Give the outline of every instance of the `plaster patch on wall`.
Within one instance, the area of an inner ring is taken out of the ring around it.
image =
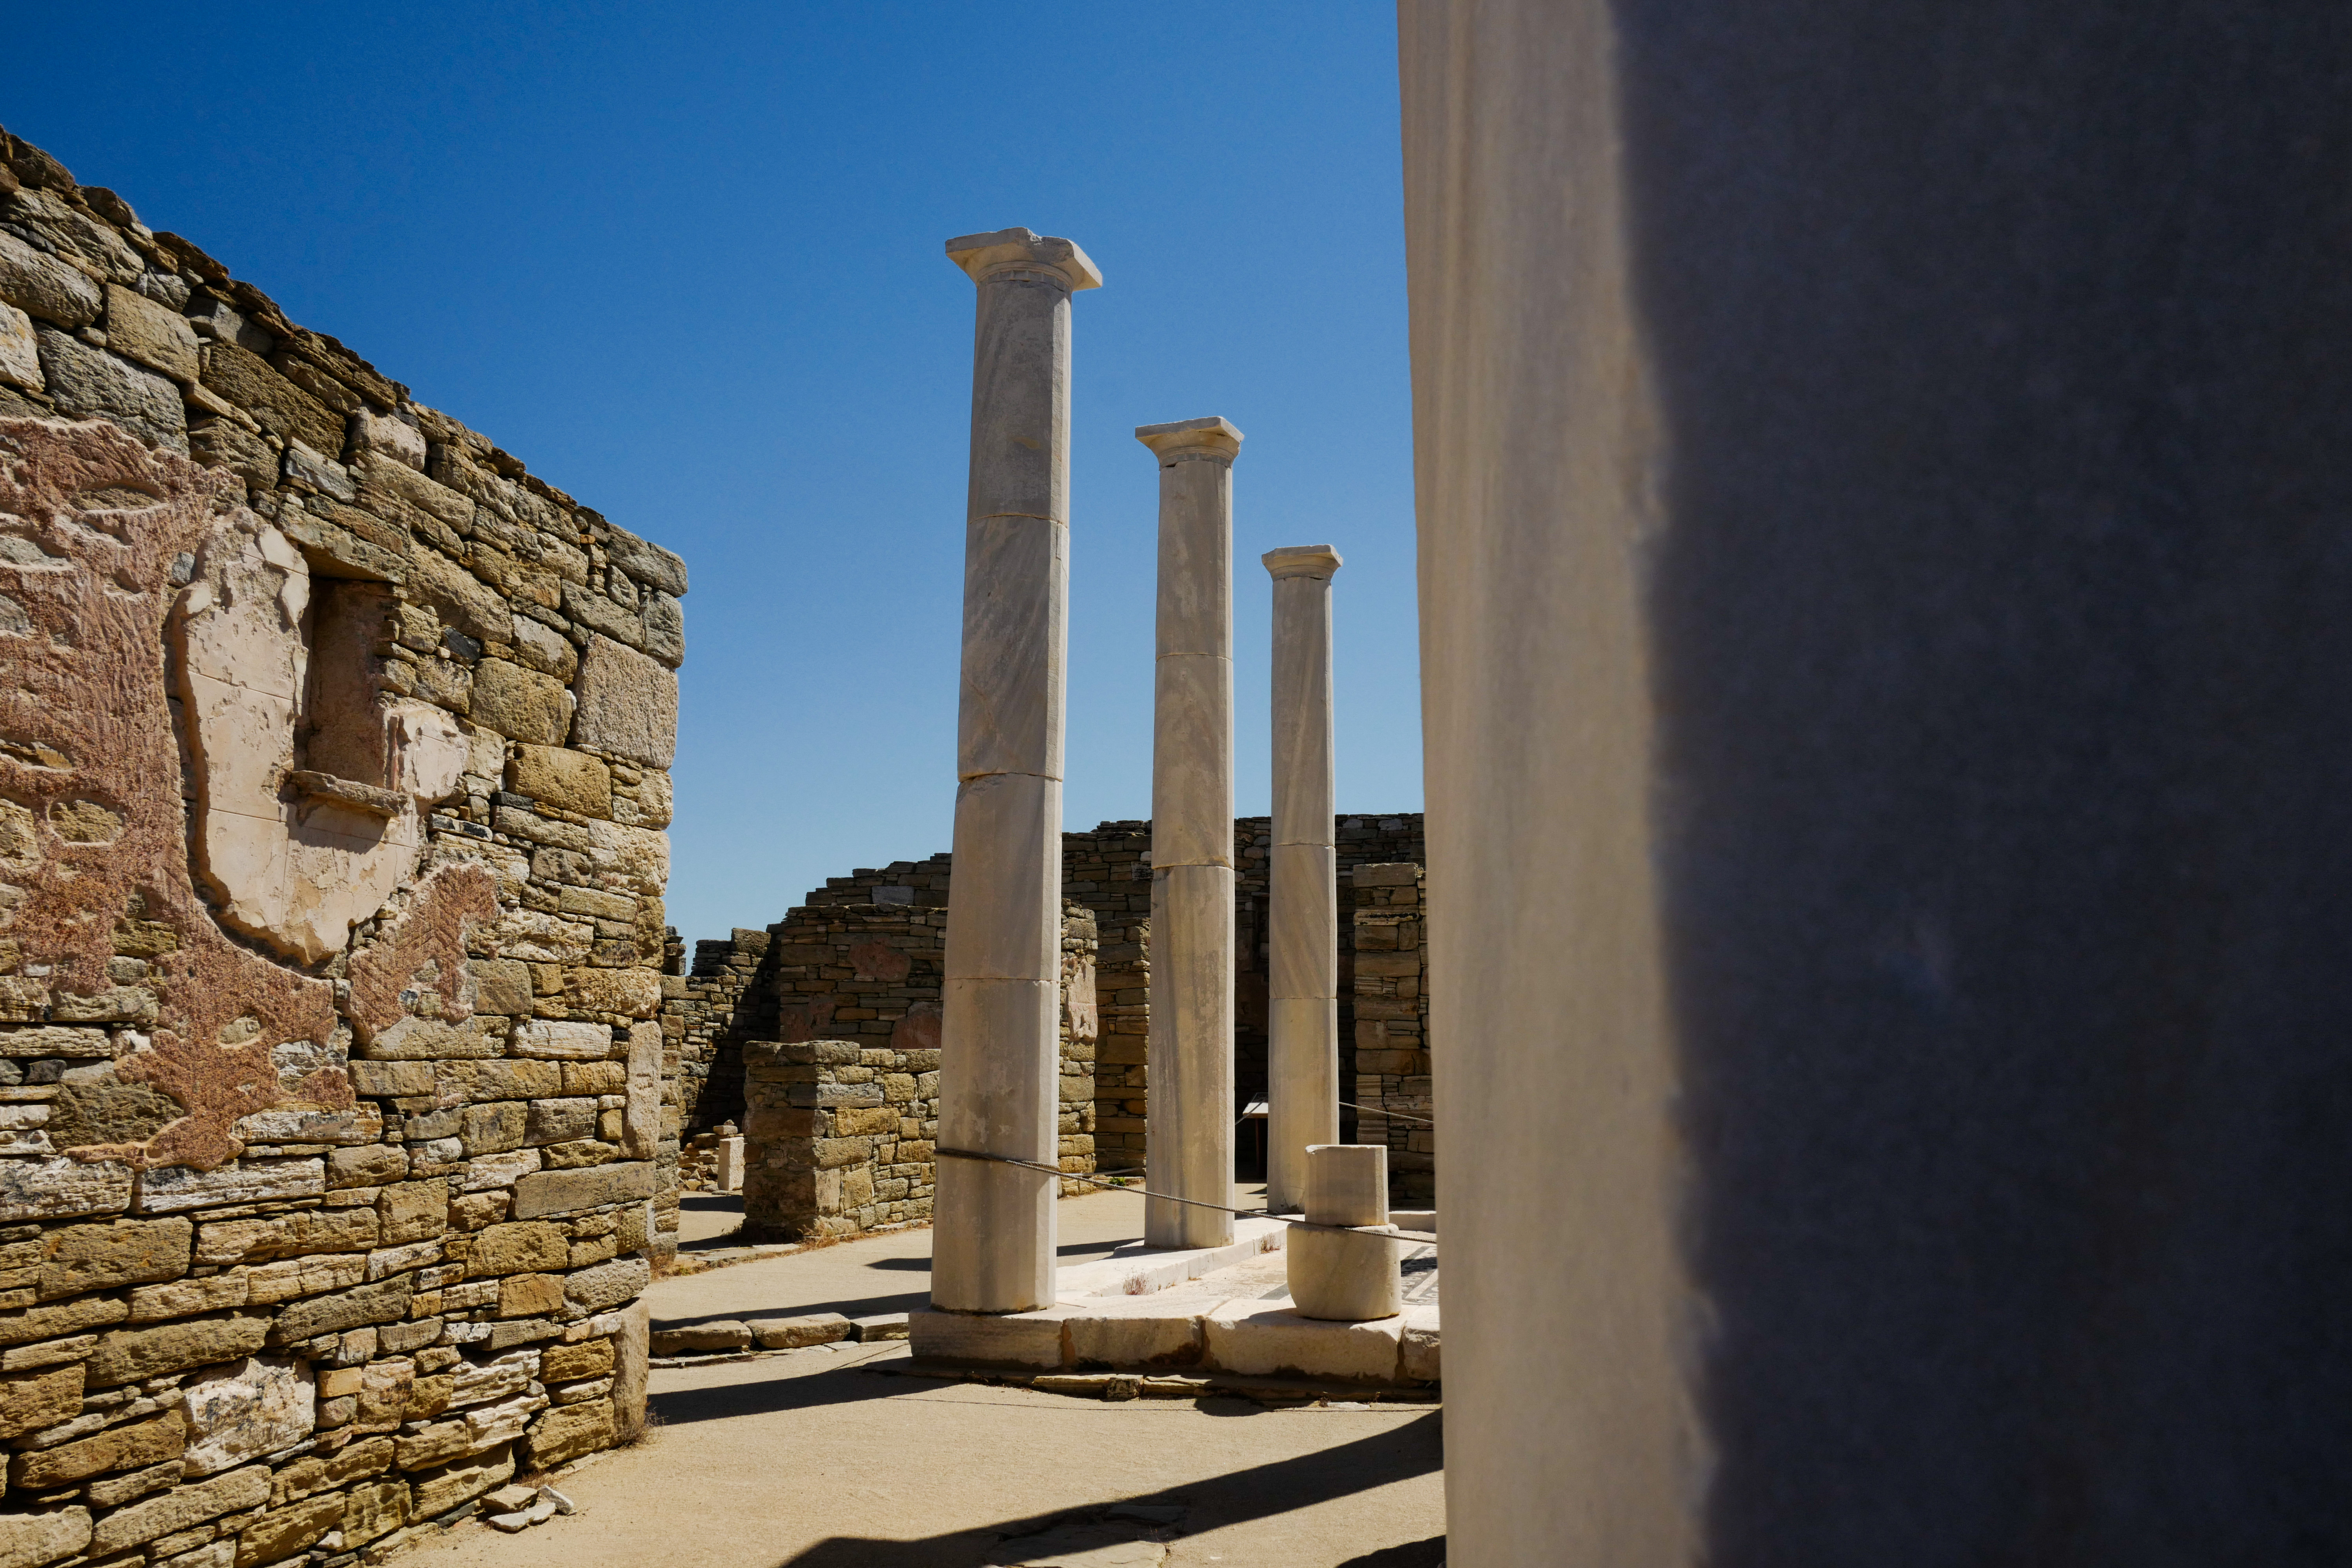
[[[443,864],[418,887],[407,909],[393,921],[382,940],[354,955],[350,963],[349,1015],[359,1039],[365,1045],[405,1017],[417,1015],[457,1024],[473,1016],[474,988],[466,964],[471,933],[499,919],[497,878],[486,868],[470,860]]]
[[[330,1041],[336,1028],[331,984],[276,964],[231,941],[198,897],[190,874],[183,809],[177,792],[154,786],[181,773],[168,697],[163,641],[173,558],[197,549],[223,524],[251,527],[237,479],[164,451],[152,451],[112,426],[0,418],[0,531],[22,543],[0,552],[0,585],[23,607],[35,635],[0,644],[0,797],[14,805],[6,848],[21,850],[0,867],[14,903],[0,913],[0,953],[11,1010],[30,1016],[153,1008],[151,1041],[115,1062],[116,1079],[162,1089],[186,1110],[144,1141],[75,1148],[74,1158],[213,1169],[242,1152],[236,1120],[281,1100],[270,1048],[282,1041]],[[221,1032],[241,1014],[251,1019],[251,1037],[225,1047]],[[131,956],[118,951],[118,931],[130,932]],[[118,959],[145,967],[123,979]]]

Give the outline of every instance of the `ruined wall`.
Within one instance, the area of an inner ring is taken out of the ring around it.
[[[1355,1057],[1351,1097],[1359,1108],[1355,1142],[1387,1144],[1391,1195],[1401,1200],[1434,1200],[1435,1153],[1432,1068],[1427,1024],[1427,949],[1423,866],[1368,863],[1354,867],[1341,906],[1352,905],[1353,956],[1351,989]]]
[[[302,330],[188,241],[143,228],[125,203],[0,132],[0,1556],[28,1568],[72,1558],[257,1567],[305,1556],[339,1563],[460,1508],[520,1468],[543,1468],[625,1437],[643,1419],[645,1283],[664,1244],[652,1199],[675,1158],[675,1108],[663,1107],[661,919],[685,573],[676,557],[610,524],[327,338]]]
[[[803,907],[772,930],[769,952],[777,1040],[745,1042],[745,1231],[753,1240],[840,1235],[929,1217],[934,1184],[944,910],[939,906],[890,903]],[[1065,902],[1058,1163],[1075,1176],[1095,1170],[1093,1063],[1097,1028],[1096,922],[1085,908]],[[1092,1190],[1078,1182],[1064,1182],[1063,1196]]]
[[[664,977],[662,1019],[667,1047],[676,1058],[676,1096],[683,1137],[690,1138],[730,1122],[740,1125],[744,1113],[742,1049],[745,1040],[773,1037],[775,1011],[772,987],[761,979],[771,944],[770,931],[737,928],[728,939],[698,941],[691,973]]]
[[[1150,860],[1150,822],[1126,819],[1064,835],[1063,889],[1066,900],[1091,912],[1097,926],[1097,1014],[1085,1135],[1095,1171],[1141,1172],[1148,1107]],[[1235,1109],[1265,1098],[1269,971],[1266,921],[1271,844],[1269,818],[1236,819]],[[834,877],[771,932],[825,931],[824,918],[867,908],[887,926],[921,918],[919,929],[943,933],[951,866],[949,854]],[[776,1024],[778,1038],[866,1037],[888,1033],[862,1016],[837,1026],[834,982],[820,975],[781,973],[774,984],[757,984],[740,994],[747,1019],[759,996],[773,994],[785,1021]],[[1350,908],[1347,884],[1361,865],[1420,864],[1425,849],[1420,814],[1340,816],[1334,820],[1342,911]],[[1343,918],[1339,933],[1340,1082],[1352,1085],[1359,1076],[1354,922]],[[936,1014],[940,992],[936,961],[895,982],[887,1007]],[[768,1021],[728,1025],[715,992],[703,1016],[712,1035],[758,1039]],[[727,1113],[688,1123],[700,1131],[733,1115],[734,1100],[716,1099]],[[1342,1138],[1357,1138],[1356,1110],[1342,1106]],[[1382,1022],[1392,998],[1382,996],[1373,1007]]]

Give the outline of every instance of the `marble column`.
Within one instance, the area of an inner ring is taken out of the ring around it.
[[[1231,468],[1243,436],[1219,416],[1138,428],[1136,435],[1158,458],[1160,473],[1152,813],[1151,972],[1147,1125],[1147,1186],[1153,1192],[1231,1206],[1234,1122],[1233,1034],[1234,926],[1231,545]],[[1222,1245],[1233,1237],[1232,1217],[1212,1209],[1147,1198],[1146,1240],[1151,1247],[1185,1247]]]
[[[2340,0],[2232,4],[2001,0],[1934,9],[1932,43],[1877,0],[1688,5],[1663,0],[1409,0],[1400,10],[1434,1058],[1444,1279],[1445,1553],[1450,1568],[2289,1563],[2352,1558],[2352,355],[2347,252],[2352,37]]]
[[[1330,617],[1330,583],[1342,560],[1328,544],[1282,548],[1261,557],[1274,580],[1272,720],[1273,793],[1269,909],[1269,1026],[1268,1206],[1281,1213],[1299,1210],[1307,1199],[1307,1146],[1338,1144],[1339,1122],[1337,1021],[1338,972]]]
[[[1066,648],[1068,438],[1071,294],[1101,283],[1090,260],[1071,242],[1017,228],[950,240],[947,253],[978,285],[967,530],[952,889],[945,942],[939,1142],[947,1146],[1057,1164],[1061,803]],[[1008,1312],[1040,1308],[1054,1300],[1055,1177],[1039,1171],[949,1158],[938,1162],[932,1304],[947,1310]]]

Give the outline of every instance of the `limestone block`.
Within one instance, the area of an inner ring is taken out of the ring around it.
[[[616,1441],[631,1441],[644,1431],[649,1373],[649,1305],[641,1299],[621,1310],[619,1331],[614,1336],[614,1403]]]
[[[527,1389],[541,1369],[541,1355],[537,1351],[516,1351],[483,1363],[460,1363],[456,1368],[448,1408],[459,1408],[504,1400]]]
[[[379,1244],[379,1218],[373,1207],[299,1211],[268,1217],[205,1224],[195,1247],[195,1261],[205,1264],[256,1262],[320,1253],[364,1251]],[[152,1275],[147,1278],[167,1278],[172,1275]]]
[[[44,1490],[73,1485],[94,1476],[152,1465],[183,1456],[187,1433],[177,1412],[167,1412],[157,1417],[108,1429],[83,1439],[16,1455],[8,1469],[10,1489]]]
[[[44,385],[37,351],[37,340],[29,316],[13,306],[0,303],[0,385],[9,385],[39,392]]]
[[[561,746],[572,721],[571,700],[563,685],[551,677],[503,659],[485,658],[476,669],[470,709],[471,720],[512,740],[547,747]]]
[[[41,368],[51,402],[62,416],[80,417],[105,416],[150,444],[185,453],[184,413],[178,390],[169,380],[49,327],[35,330]]]
[[[0,1312],[0,1345],[17,1345],[79,1334],[121,1321],[129,1315],[129,1306],[120,1299],[94,1297],[14,1312]],[[12,1360],[8,1364],[13,1369],[28,1363]]]
[[[609,1338],[599,1338],[549,1348],[542,1354],[541,1376],[542,1382],[551,1384],[603,1377],[612,1372],[614,1363],[614,1341]]]
[[[557,746],[526,744],[518,747],[508,766],[508,788],[546,805],[590,816],[608,818],[613,815],[612,771],[604,762],[585,753]]]
[[[0,1375],[0,1438],[14,1437],[73,1419],[81,1413],[85,1372],[80,1364],[70,1364],[46,1370]]]
[[[89,1363],[89,1386],[101,1388],[247,1356],[262,1348],[271,1322],[264,1314],[233,1312],[151,1328],[119,1328],[101,1335]]]
[[[100,286],[86,275],[7,233],[0,231],[0,300],[33,317],[68,328],[94,322],[104,306]]]
[[[44,1237],[45,1258],[38,1283],[38,1298],[44,1301],[119,1286],[175,1279],[188,1271],[193,1225],[186,1219],[139,1221],[125,1219],[104,1225],[73,1226],[52,1232]]]
[[[331,1110],[315,1108],[290,1108],[251,1113],[234,1123],[238,1138],[263,1142],[360,1145],[377,1142],[383,1136],[383,1112],[373,1105],[362,1105],[348,1110]]]
[[[567,988],[573,1008],[584,1011],[614,1013],[642,1019],[652,1017],[661,1004],[661,975],[648,968],[577,968],[567,974]]]
[[[106,286],[106,332],[109,349],[188,385],[199,380],[199,344],[185,317],[119,284]]]
[[[591,637],[577,676],[578,711],[572,724],[573,743],[646,765],[668,769],[675,754],[678,679],[657,662],[600,634]]]
[[[1432,1382],[1440,1381],[1439,1308],[1432,1306],[1406,1308],[1402,1317],[1401,1373],[1405,1379]]]
[[[1145,1303],[1129,1310],[1112,1305],[1071,1310],[1066,1319],[1071,1364],[1077,1367],[1185,1367],[1197,1365],[1206,1352],[1201,1318]]]
[[[540,1170],[543,1160],[537,1149],[524,1148],[507,1153],[480,1156],[467,1162],[462,1185],[468,1191],[479,1192],[511,1186],[521,1178]]]
[[[514,1050],[519,1056],[545,1059],[602,1060],[613,1055],[613,1030],[608,1025],[533,1019],[518,1024],[514,1036]]]
[[[834,1342],[848,1339],[852,1331],[849,1320],[835,1311],[780,1318],[752,1320],[748,1324],[754,1340],[762,1349],[793,1349]]]
[[[286,1158],[278,1159],[243,1159],[209,1172],[197,1172],[184,1166],[164,1167],[140,1172],[135,1202],[136,1211],[149,1214],[323,1194],[325,1188],[324,1161],[317,1158]]]
[[[742,1186],[745,1157],[745,1140],[740,1136],[718,1140],[716,1181],[720,1191],[730,1193],[739,1192]]]
[[[370,1282],[383,1280],[395,1275],[439,1264],[444,1255],[444,1247],[438,1239],[407,1243],[394,1247],[373,1249],[366,1255],[364,1279]]]
[[[346,1495],[331,1491],[263,1514],[238,1532],[236,1568],[260,1568],[292,1556],[322,1538],[342,1521],[349,1503]]]
[[[564,1301],[563,1281],[561,1276],[551,1274],[517,1274],[500,1279],[497,1312],[501,1319],[546,1315],[560,1310]]]
[[[511,1447],[501,1447],[413,1478],[412,1517],[434,1519],[507,1481],[515,1473]]]
[[[467,961],[467,969],[477,987],[475,1005],[477,1012],[512,1016],[529,1016],[532,1009],[533,991],[527,964],[516,960],[473,960]]]
[[[261,1508],[268,1502],[271,1493],[271,1474],[266,1467],[253,1466],[231,1471],[208,1481],[179,1487],[161,1496],[108,1514],[99,1524],[90,1544],[94,1555],[121,1552],[193,1527],[220,1516]]]
[[[434,607],[443,621],[467,635],[486,642],[502,641],[511,627],[512,618],[507,601],[468,572],[432,548],[419,544],[404,557],[404,574],[411,593]],[[398,471],[399,465],[385,464],[381,471]],[[474,700],[480,700],[478,670]],[[493,689],[501,693],[511,689],[501,683]],[[477,710],[472,715],[478,722],[487,722]],[[362,475],[379,471],[362,465]],[[503,682],[503,674],[493,679]]]
[[[494,1154],[517,1149],[524,1145],[528,1113],[525,1102],[495,1101],[464,1107],[460,1113],[460,1142],[467,1155]]]
[[[561,1269],[568,1259],[569,1240],[563,1226],[543,1221],[494,1224],[476,1234],[467,1260],[468,1277],[482,1278],[518,1272]]]
[[[332,1294],[299,1300],[284,1308],[269,1327],[268,1343],[274,1346],[294,1344],[329,1332],[342,1332],[363,1326],[397,1321],[407,1315],[415,1277],[404,1275]]]
[[[377,1201],[380,1240],[390,1246],[436,1237],[446,1231],[448,1215],[447,1188],[440,1181],[417,1181],[386,1185]]]
[[[503,1017],[478,1016],[454,1025],[430,1018],[405,1016],[376,1034],[373,1039],[352,1047],[365,1058],[382,1060],[415,1060],[495,1057],[504,1048],[509,1026]]]
[[[1065,1323],[1069,1314],[1066,1309],[1050,1308],[1012,1314],[951,1312],[930,1310],[909,1311],[907,1320],[914,1356],[998,1365],[1051,1368],[1066,1365]]]
[[[442,1074],[453,1085],[449,1092],[471,1101],[496,1100],[532,1100],[556,1097],[567,1093],[565,1064],[549,1060],[525,1059],[499,1059],[453,1063]]]
[[[682,559],[670,551],[609,524],[599,538],[611,562],[641,583],[669,595],[682,596],[688,592],[688,568]]]
[[[115,1054],[107,1031],[91,1027],[45,1026],[0,1032],[0,1057],[20,1059],[56,1058],[79,1059],[109,1059]]]
[[[524,1176],[515,1183],[513,1214],[519,1220],[605,1206],[651,1196],[654,1190],[652,1162],[627,1162],[580,1170],[540,1173]]]
[[[517,615],[511,616],[513,641],[520,660],[530,668],[568,684],[578,668],[579,653],[568,639],[528,616]]]
[[[426,447],[421,430],[399,418],[363,408],[349,416],[345,460],[356,463],[363,453],[376,453],[421,472],[425,466]]]
[[[87,1163],[64,1157],[0,1159],[0,1223],[123,1212],[130,1206],[134,1182],[130,1166],[111,1162]]]
[[[545,1470],[592,1452],[612,1447],[617,1438],[613,1402],[608,1398],[575,1404],[549,1411],[531,1425],[525,1448],[528,1462],[533,1469]]]
[[[666,667],[675,669],[683,663],[686,648],[683,606],[677,600],[665,594],[654,593],[646,596],[642,614],[644,647],[646,653]]]
[[[749,1349],[751,1343],[751,1331],[745,1323],[732,1320],[719,1320],[692,1324],[652,1329],[648,1349],[653,1355],[668,1356],[688,1353],[725,1352]]]
[[[216,341],[205,343],[201,350],[201,377],[204,386],[252,416],[261,426],[282,438],[299,439],[318,452],[340,451],[344,420],[257,355],[237,343]]]
[[[587,1313],[602,1312],[636,1299],[651,1283],[651,1268],[644,1258],[634,1257],[615,1259],[570,1274],[564,1284],[565,1295],[576,1310]]]
[[[0,1568],[39,1568],[81,1552],[92,1537],[92,1517],[89,1510],[79,1506],[39,1511],[11,1514],[0,1534]],[[0,240],[13,239],[12,236],[0,233]]]
[[[1375,1321],[1338,1323],[1309,1319],[1286,1307],[1253,1300],[1228,1302],[1203,1319],[1209,1361],[1216,1368],[1245,1375],[1297,1375],[1366,1381],[1393,1381],[1399,1365],[1402,1320],[1395,1316]]]
[[[348,1502],[340,1531],[345,1549],[356,1548],[393,1531],[408,1521],[411,1494],[409,1485],[398,1480],[382,1480],[351,1489],[345,1495]]]
[[[629,1031],[621,1144],[624,1152],[632,1159],[649,1159],[655,1155],[661,1133],[663,1037],[659,1025],[647,1021],[634,1024]]]
[[[406,1171],[406,1160],[399,1148],[378,1145],[334,1149],[327,1156],[327,1184],[331,1191],[358,1186],[373,1186],[398,1180]]]

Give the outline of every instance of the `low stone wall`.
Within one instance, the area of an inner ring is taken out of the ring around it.
[[[780,1041],[745,1044],[745,1230],[748,1240],[785,1240],[848,1234],[929,1217],[934,1184],[940,980],[946,916],[941,907],[895,903],[804,907],[774,929],[771,948]],[[1065,1172],[1085,1175],[1095,1169],[1093,1074],[1098,1010],[1096,999],[1097,926],[1087,910],[1066,904],[1063,936],[1059,1159]],[[1092,1190],[1080,1183],[1065,1182],[1064,1196]]]
[[[627,1437],[644,1419],[644,1288],[664,1240],[656,1197],[676,1165],[658,1008],[684,563],[537,479],[488,439],[426,406],[334,340],[301,328],[189,241],[142,226],[126,203],[0,132],[0,1561],[15,1568],[78,1562],[241,1568],[382,1550],[524,1468],[543,1468]]]
[[[1427,1030],[1426,938],[1423,868],[1417,864],[1360,864],[1351,874],[1353,944],[1354,1096],[1359,1106],[1356,1142],[1386,1143],[1392,1199],[1433,1201],[1435,1163],[1432,1063]]]

